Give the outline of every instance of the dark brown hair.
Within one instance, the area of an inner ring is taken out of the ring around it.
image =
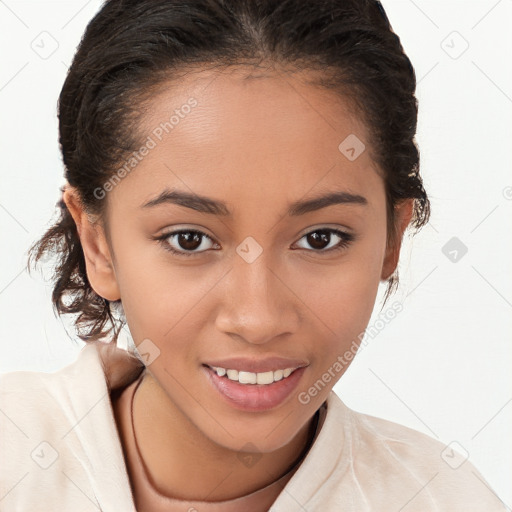
[[[416,79],[414,70],[380,3],[375,0],[107,0],[87,27],[70,67],[58,101],[59,138],[67,182],[77,189],[84,208],[93,214],[103,214],[107,202],[95,193],[114,173],[120,162],[141,145],[136,130],[144,111],[143,106],[155,88],[171,80],[179,80],[180,71],[190,68],[273,65],[282,69],[316,70],[321,78],[314,84],[334,90],[349,98],[369,131],[371,156],[382,171],[386,191],[388,244],[396,240],[395,207],[403,199],[414,198],[414,209],[411,224],[417,230],[428,222],[431,207],[419,173],[419,152],[414,139],[417,125]],[[52,301],[57,312],[78,314],[75,324],[79,336],[83,341],[102,339],[113,330],[112,341],[117,339],[123,320],[116,319],[113,310],[121,301],[111,302],[97,295],[88,282],[83,251],[73,218],[62,199],[58,203],[60,218],[29,250],[28,268],[34,258],[34,266],[46,253],[56,256]],[[398,283],[397,271],[389,278],[385,302]]]

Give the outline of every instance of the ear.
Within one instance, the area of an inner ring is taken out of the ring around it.
[[[395,217],[396,235],[395,239],[386,249],[381,276],[381,281],[386,281],[395,271],[398,263],[403,236],[405,231],[411,220],[413,212],[414,199],[406,199],[395,205]]]
[[[120,292],[118,287],[111,255],[108,245],[103,227],[100,223],[91,220],[84,208],[77,190],[69,185],[64,189],[62,197],[75,222],[84,254],[86,265],[86,271],[89,282],[96,293],[100,296],[110,301],[114,301],[120,299]]]

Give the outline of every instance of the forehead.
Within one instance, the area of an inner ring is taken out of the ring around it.
[[[166,186],[180,186],[194,193],[242,201],[261,195],[274,202],[289,202],[307,194],[333,186],[355,193],[372,194],[382,188],[382,182],[368,151],[368,135],[362,120],[357,117],[347,99],[334,92],[308,83],[312,77],[304,73],[267,72],[256,74],[244,69],[234,69],[196,71],[182,75],[180,79],[161,84],[147,105],[147,109],[139,127],[141,141],[151,141],[151,148],[124,181],[123,187],[140,198],[139,204]],[[356,159],[352,153],[344,153],[347,145],[355,147]]]

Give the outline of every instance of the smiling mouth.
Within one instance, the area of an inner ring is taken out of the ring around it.
[[[238,371],[240,370],[223,368],[218,366],[214,366],[204,365],[213,370],[219,376],[241,384],[252,385],[269,385],[287,378],[299,367],[292,367],[280,369],[274,371],[260,372]]]
[[[289,366],[282,368],[275,366],[276,370],[266,370],[271,365],[268,359],[264,365],[248,362],[244,365],[239,361],[235,363],[240,365],[237,370],[218,366],[218,363],[202,365],[208,379],[214,390],[230,405],[236,409],[248,412],[258,412],[267,411],[279,406],[288,399],[299,384],[308,366],[299,362],[295,363],[291,361],[279,363],[284,365],[292,363],[299,366]],[[256,366],[266,366],[265,372],[251,372],[240,369],[245,367]]]

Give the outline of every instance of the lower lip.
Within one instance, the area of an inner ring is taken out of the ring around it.
[[[248,384],[241,384],[226,377],[219,377],[216,372],[209,367],[203,366],[209,379],[213,386],[222,396],[231,405],[238,409],[246,411],[262,411],[274,408],[283,403],[291,394],[298,384],[305,370],[305,366],[296,370],[288,377],[268,385]]]

